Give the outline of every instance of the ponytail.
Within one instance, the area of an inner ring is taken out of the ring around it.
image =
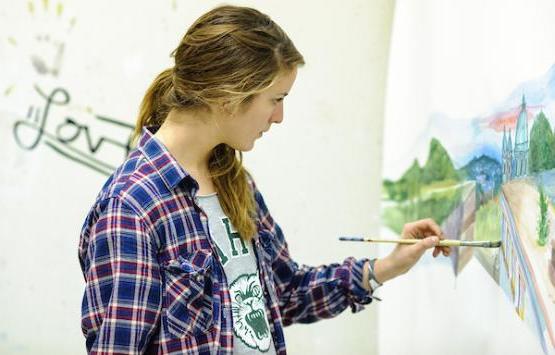
[[[173,68],[168,68],[158,75],[148,89],[141,103],[138,117],[132,137],[131,141],[135,144],[140,136],[143,127],[154,125],[161,125],[163,122],[170,109],[171,104],[169,99],[173,86]]]

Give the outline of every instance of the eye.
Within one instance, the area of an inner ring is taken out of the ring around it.
[[[283,101],[284,98],[282,97],[280,98],[272,100],[276,103],[281,102],[279,101]]]
[[[259,286],[257,285],[254,286],[252,291],[255,297],[259,297],[261,294],[261,290]]]

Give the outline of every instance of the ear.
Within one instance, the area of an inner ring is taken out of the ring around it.
[[[223,116],[231,118],[233,117],[235,113],[234,112],[232,103],[229,101],[223,101],[222,103],[218,105],[220,112]]]

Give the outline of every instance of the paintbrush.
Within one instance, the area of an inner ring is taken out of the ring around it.
[[[450,247],[461,246],[471,247],[494,248],[499,248],[501,245],[501,240],[495,241],[475,241],[453,240],[440,240],[438,247],[439,246],[446,246]],[[382,243],[410,244],[418,243],[419,239],[379,239],[356,237],[348,237],[344,236],[339,238],[340,241],[355,241],[359,242]]]

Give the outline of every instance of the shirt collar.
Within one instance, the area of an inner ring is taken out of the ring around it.
[[[185,185],[193,196],[199,189],[199,185],[189,173],[181,167],[177,161],[168,150],[153,134],[158,130],[159,126],[149,126],[147,127],[143,127],[137,148],[141,151],[146,158],[152,165],[158,173],[168,188],[168,189],[172,190],[182,181],[188,181],[189,183]]]

